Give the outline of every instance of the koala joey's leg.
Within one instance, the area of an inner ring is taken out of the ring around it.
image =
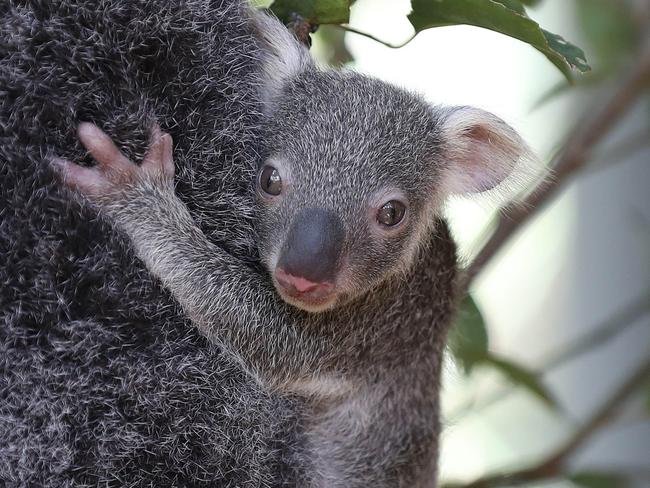
[[[151,272],[168,288],[203,335],[236,353],[261,379],[274,388],[291,390],[291,386],[311,377],[314,371],[323,371],[332,367],[324,358],[336,357],[336,346],[304,323],[308,318],[305,313],[291,307],[278,297],[268,276],[248,266],[209,241],[194,222],[187,208],[174,193],[173,180],[172,138],[155,127],[152,131],[151,145],[143,161],[139,166],[128,160],[105,133],[91,123],[79,126],[79,138],[98,164],[88,169],[63,159],[52,160],[66,185],[82,195],[99,208],[100,212],[128,236],[137,254]]]

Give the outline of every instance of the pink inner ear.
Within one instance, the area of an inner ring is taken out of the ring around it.
[[[471,107],[459,107],[451,111],[445,121],[445,133],[449,163],[447,174],[447,192],[458,194],[480,192],[492,189],[507,178],[520,160],[527,157],[529,150],[518,134],[503,121],[491,113]]]
[[[489,128],[480,125],[476,125],[466,129],[462,135],[469,139],[466,151],[464,155],[466,169],[473,183],[473,188],[469,191],[476,192],[488,191],[498,185],[502,181],[503,176],[496,173],[495,161],[491,161],[491,158],[498,157],[503,150],[499,145],[499,137],[491,132]]]
[[[475,140],[478,142],[489,143],[490,141],[490,131],[485,127],[477,125],[478,126],[473,126],[465,130],[465,136]]]

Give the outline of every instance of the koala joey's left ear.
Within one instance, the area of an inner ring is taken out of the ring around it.
[[[517,132],[497,116],[483,110],[471,107],[454,107],[445,110],[441,118],[444,153],[444,165],[442,187],[445,194],[461,194],[481,192],[494,188],[513,173],[528,173],[529,163],[535,160],[533,153]]]
[[[261,50],[262,72],[261,86],[263,99],[268,107],[280,95],[283,87],[286,83],[309,67],[314,66],[314,62],[306,46],[299,41],[285,26],[281,21],[270,12],[249,7],[249,15],[255,37]]]

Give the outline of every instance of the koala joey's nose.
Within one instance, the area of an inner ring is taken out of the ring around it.
[[[291,296],[301,296],[313,298],[317,298],[326,296],[330,294],[334,287],[334,285],[326,282],[322,283],[316,283],[301,277],[291,275],[281,268],[276,268],[275,277],[281,288]]]
[[[286,280],[286,276],[292,276],[291,285],[298,291],[302,288],[309,288],[313,284],[333,283],[336,277],[344,236],[343,226],[338,215],[329,210],[316,208],[309,208],[303,210],[294,218],[285,242],[281,250],[277,268],[283,272],[279,274]]]

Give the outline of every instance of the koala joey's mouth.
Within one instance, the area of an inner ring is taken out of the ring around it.
[[[327,282],[313,282],[302,277],[294,276],[288,273],[281,268],[277,268],[274,274],[274,285],[283,299],[289,304],[310,312],[319,312],[332,307],[336,301],[337,294],[335,284]]]

